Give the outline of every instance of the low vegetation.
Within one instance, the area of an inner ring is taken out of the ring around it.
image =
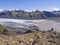
[[[11,35],[14,34],[12,35],[16,34],[17,34],[17,33],[11,30],[8,30],[3,27],[5,26],[0,25],[0,33],[2,36],[2,34],[7,35]]]
[[[28,33],[16,35],[0,35],[0,45],[60,45],[60,32],[52,31],[48,30],[50,31],[46,31],[34,32],[35,33],[31,32],[30,34],[30,32]]]
[[[1,34],[4,30],[4,28],[1,24],[0,26],[0,32]]]

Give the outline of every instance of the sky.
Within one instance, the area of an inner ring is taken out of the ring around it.
[[[34,10],[60,10],[60,0],[0,0],[0,10],[6,10],[11,9],[15,9],[28,10],[26,11],[31,10],[29,11]]]

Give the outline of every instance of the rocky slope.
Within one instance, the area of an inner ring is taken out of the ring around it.
[[[19,34],[11,30],[8,30],[4,29],[4,28],[1,24],[0,27],[0,45],[60,45],[60,32],[54,31],[53,27],[51,30],[45,31],[44,31],[39,30],[41,31],[36,30],[38,31],[30,30],[26,31],[25,33]]]
[[[9,18],[22,19],[44,19],[49,18],[60,17],[60,11],[51,11],[53,12],[45,11],[40,11],[38,10],[30,12],[25,11],[21,10],[14,10],[8,11],[10,10],[5,10],[1,12],[0,13],[0,18]]]
[[[24,34],[16,35],[0,35],[0,45],[60,45],[60,32],[52,31],[41,31],[39,32],[32,32],[28,33],[28,32]]]

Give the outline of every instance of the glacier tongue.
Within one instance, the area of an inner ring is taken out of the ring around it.
[[[51,30],[49,29],[54,28],[55,31],[60,31],[60,23],[54,21],[42,19],[43,20],[28,20],[16,19],[12,19],[0,18],[0,24],[2,24],[2,25],[14,28],[17,30],[18,30],[23,29],[24,31],[27,30],[33,30],[39,28],[39,30]],[[19,28],[20,29],[18,29],[18,28]]]

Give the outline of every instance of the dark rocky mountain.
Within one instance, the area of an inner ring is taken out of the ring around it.
[[[38,10],[30,12],[25,11],[21,10],[16,10],[8,11],[10,10],[5,10],[1,12],[0,13],[0,18],[7,18],[20,19],[45,19],[49,18],[60,17],[60,11],[51,11],[53,12],[45,11],[40,11]]]

